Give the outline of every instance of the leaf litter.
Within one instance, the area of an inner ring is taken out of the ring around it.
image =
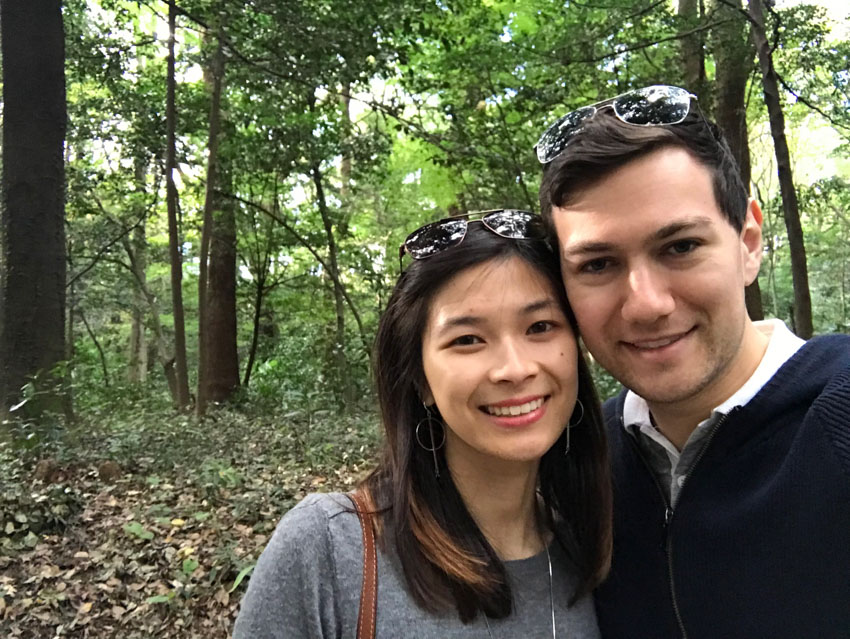
[[[312,427],[310,441],[297,431],[298,423],[279,428],[270,420],[250,420],[238,413],[225,413],[196,425],[203,440],[158,434],[156,445],[140,437],[94,431],[82,437],[69,437],[50,463],[61,470],[53,483],[35,477],[36,460],[0,445],[0,638],[41,639],[57,637],[144,639],[152,637],[209,638],[229,636],[253,567],[281,515],[311,491],[349,490],[370,467],[377,439],[374,418],[359,418],[346,425],[337,417],[324,429]],[[121,472],[98,473],[104,454],[110,450]]]

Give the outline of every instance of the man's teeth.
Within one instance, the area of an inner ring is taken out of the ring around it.
[[[506,406],[486,406],[486,411],[490,414],[497,416],[516,416],[528,413],[542,406],[545,398],[540,398],[520,405]]]

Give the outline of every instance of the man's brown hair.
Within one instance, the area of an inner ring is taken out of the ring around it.
[[[679,147],[685,149],[710,171],[717,204],[731,225],[738,231],[742,230],[747,211],[748,193],[741,180],[739,168],[729,148],[716,125],[708,122],[694,109],[680,124],[657,126],[635,126],[620,121],[610,109],[603,109],[583,124],[584,129],[572,139],[562,154],[546,165],[539,195],[543,217],[554,237],[552,218],[552,208],[568,205],[582,191],[594,185],[611,173],[629,162],[656,150],[667,147]]]

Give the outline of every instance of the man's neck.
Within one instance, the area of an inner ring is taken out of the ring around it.
[[[762,331],[748,320],[745,327],[740,349],[733,361],[729,363],[727,372],[694,395],[684,400],[668,403],[647,401],[654,425],[678,450],[682,450],[690,436],[700,423],[710,417],[714,409],[736,393],[754,373],[760,364],[769,343],[769,335]]]

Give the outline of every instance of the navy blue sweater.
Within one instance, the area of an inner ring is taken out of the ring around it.
[[[657,481],[621,422],[624,393],[604,404],[614,475],[614,549],[612,572],[595,596],[603,638],[653,639],[660,638],[715,639],[813,639],[850,638],[850,336],[824,336],[808,341],[747,405],[733,410],[714,432],[683,487],[674,511],[670,510]]]

